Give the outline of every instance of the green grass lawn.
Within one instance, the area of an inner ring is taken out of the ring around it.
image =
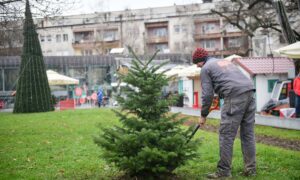
[[[0,113],[0,179],[107,179],[112,179],[122,174],[115,168],[108,166],[101,157],[101,149],[96,146],[93,142],[93,136],[97,135],[100,130],[96,126],[110,126],[118,123],[117,119],[109,109],[91,109],[89,110],[82,110],[44,113],[24,114]],[[258,176],[254,179],[300,179],[300,152],[287,150],[262,144],[257,144],[257,158]],[[177,175],[183,179],[204,179],[206,174],[215,170],[216,163],[218,159],[218,137],[216,133],[201,131],[196,134],[196,138],[203,137],[203,142],[199,149],[200,156],[191,161],[186,165],[176,170]],[[238,174],[243,168],[242,155],[240,149],[240,141],[237,139],[234,146],[233,175],[235,179],[245,179]],[[274,129],[275,132],[280,131],[287,137],[294,138],[298,132],[280,129]],[[270,131],[273,135],[273,129],[260,126],[260,131]]]
[[[300,140],[300,131],[298,130],[288,130],[280,128],[257,125],[255,127],[255,131],[256,135],[262,135],[275,137],[283,139],[296,140]],[[210,119],[205,122],[208,124],[214,126],[219,126],[220,120],[218,119]],[[190,119],[195,122],[197,122],[199,118],[200,117],[190,116]]]

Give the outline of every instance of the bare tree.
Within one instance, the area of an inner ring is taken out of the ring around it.
[[[228,1],[223,1],[218,4],[217,8],[210,12],[217,14],[225,19],[227,23],[234,25],[242,31],[248,34],[249,37],[253,37],[256,30],[261,28],[266,29],[271,29],[281,33],[282,31],[282,27],[277,19],[277,15],[276,10],[273,5],[273,0],[232,0]],[[297,0],[286,0],[284,4],[289,18],[294,18],[299,15],[299,12],[297,4]],[[294,29],[293,30],[294,34],[297,40],[300,40],[300,36],[298,32]]]
[[[228,1],[222,1],[216,9],[210,11],[222,17],[229,23],[235,26],[247,34],[251,39],[254,35],[255,31],[260,29],[265,30],[271,29],[280,33],[284,36],[287,43],[292,43],[300,40],[300,27],[300,19],[300,0],[288,0],[284,1],[284,3],[279,0],[232,0]],[[295,72],[299,73],[300,61],[294,61],[295,65]]]
[[[22,44],[23,39],[22,32],[22,28],[25,10],[25,0],[1,0],[0,5],[0,40],[1,38],[0,45],[0,55],[19,55],[21,52],[20,47]],[[59,15],[63,12],[75,7],[79,0],[31,0],[30,3],[32,11],[33,17],[39,17],[54,16]]]

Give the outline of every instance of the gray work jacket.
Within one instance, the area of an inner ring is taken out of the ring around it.
[[[201,117],[205,117],[209,114],[209,110],[213,99],[214,93],[218,94],[221,98],[237,96],[243,93],[248,91],[255,90],[252,80],[251,80],[238,69],[238,67],[231,62],[227,60],[222,59],[208,58],[207,62],[204,65],[201,70],[200,76],[202,89],[202,97],[201,95],[202,102]]]

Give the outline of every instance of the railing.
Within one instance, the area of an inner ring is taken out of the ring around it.
[[[168,41],[168,36],[163,36],[161,37],[149,37],[147,38],[147,42],[148,44],[155,43],[167,43]]]

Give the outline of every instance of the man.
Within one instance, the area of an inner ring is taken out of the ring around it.
[[[204,125],[215,93],[225,100],[221,112],[221,117],[219,133],[219,139],[220,159],[218,163],[216,172],[207,176],[209,178],[215,179],[216,178],[231,177],[231,168],[233,145],[239,126],[240,128],[240,136],[245,169],[244,170],[244,175],[248,176],[252,175],[256,175],[256,156],[254,132],[255,114],[256,108],[254,95],[255,89],[252,81],[241,72],[234,64],[227,60],[211,58],[205,49],[201,48],[197,48],[193,55],[193,63],[202,68],[200,74],[202,90],[202,103],[201,116],[198,123],[202,126]]]

